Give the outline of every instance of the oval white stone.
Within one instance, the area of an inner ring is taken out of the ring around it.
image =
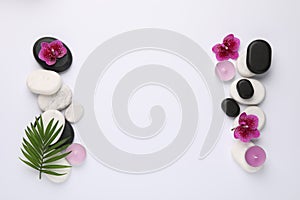
[[[62,110],[69,106],[72,100],[72,92],[70,88],[65,84],[63,84],[59,91],[56,93],[52,95],[39,95],[38,98],[38,104],[41,110],[45,111],[48,110]]]
[[[245,51],[242,53],[241,54],[237,60],[236,64],[239,74],[244,77],[252,77],[256,75],[257,74],[252,73],[248,68],[247,66],[246,55],[246,51]]]
[[[55,138],[51,144],[53,144],[57,142],[61,135],[63,131],[65,124],[65,119],[62,113],[56,110],[50,110],[46,111],[41,115],[43,120],[43,122],[45,129],[50,121],[54,118],[53,126],[58,120],[58,122],[57,129],[62,126],[64,126],[63,127],[56,138]]]
[[[250,166],[247,162],[245,158],[246,151],[251,147],[256,145],[251,142],[247,143],[242,142],[238,140],[235,140],[233,145],[232,148],[231,153],[233,158],[241,168],[250,173],[253,173],[258,171],[264,166],[254,167]]]
[[[258,127],[257,129],[260,130],[262,130],[265,124],[266,120],[265,114],[262,109],[256,106],[251,106],[249,107],[248,107],[242,112],[241,113],[245,112],[248,116],[250,114],[255,115],[257,116],[259,120]],[[239,124],[238,125],[239,116],[235,118],[233,125],[233,127],[237,127]]]
[[[61,78],[59,74],[53,71],[45,70],[36,70],[32,72],[31,72],[28,77],[27,80],[27,85],[31,92],[36,94],[51,95],[57,92],[60,88],[62,84],[62,82]]]
[[[50,170],[53,171],[57,173],[66,174],[61,176],[57,176],[46,174],[45,174],[47,178],[51,181],[55,183],[61,183],[66,181],[70,175],[71,171],[71,168],[65,168],[61,169],[54,169]],[[48,164],[62,165],[65,165],[70,166],[70,165],[64,157],[63,159],[57,160],[59,161],[55,161],[51,163]]]
[[[66,120],[70,122],[71,123],[75,123],[79,121],[82,117],[84,113],[84,109],[82,105],[77,103],[73,103],[66,109],[65,114],[65,116]]]
[[[245,105],[257,105],[263,101],[265,97],[265,88],[261,82],[257,80],[253,79],[248,79],[251,83],[253,87],[254,91],[254,93],[252,97],[248,99],[244,99],[239,96],[236,86],[238,82],[241,79],[238,79],[231,84],[230,90],[230,94],[234,100],[235,99],[238,102]]]

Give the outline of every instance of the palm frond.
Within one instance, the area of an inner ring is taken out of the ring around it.
[[[55,169],[62,169],[71,167],[72,166],[54,164],[52,163],[64,158],[72,152],[60,153],[65,151],[70,144],[65,144],[68,138],[59,141],[53,145],[50,144],[58,137],[58,135],[64,126],[57,128],[58,124],[57,120],[54,124],[54,118],[49,122],[45,128],[43,121],[41,116],[38,118],[36,118],[35,123],[31,123],[25,130],[26,139],[24,136],[23,138],[21,151],[25,158],[26,159],[18,158],[24,163],[35,170],[39,171],[39,178],[41,179],[42,173],[58,176],[66,175],[52,170]]]

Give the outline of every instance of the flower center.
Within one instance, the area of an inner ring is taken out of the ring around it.
[[[249,128],[249,126],[248,125],[244,125],[241,127],[245,128]]]
[[[234,128],[231,129],[231,131],[235,130],[236,128],[241,127],[245,129],[248,129],[250,127],[247,125],[242,125],[238,126]]]

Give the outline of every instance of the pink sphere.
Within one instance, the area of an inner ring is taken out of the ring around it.
[[[224,61],[217,63],[217,64],[215,68],[215,72],[220,80],[224,81],[228,81],[234,78],[236,73],[236,71],[234,66],[232,62],[228,61]]]
[[[82,164],[86,157],[86,151],[84,147],[80,144],[76,143],[72,143],[66,150],[67,152],[71,151],[71,152],[66,158],[69,163],[74,166]]]

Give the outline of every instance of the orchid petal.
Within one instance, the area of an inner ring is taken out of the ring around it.
[[[234,37],[234,35],[232,34],[230,34],[224,38],[223,43],[224,45],[228,47],[230,51],[234,52],[238,51],[240,44],[240,40],[238,38]]]
[[[38,56],[39,56],[40,59],[44,61],[48,60],[49,54],[49,53],[48,49],[41,49],[41,51],[40,51]]]
[[[239,53],[237,51],[235,52],[231,52],[229,53],[229,57],[234,60],[235,60],[239,57]]]
[[[46,64],[52,66],[50,65],[54,65],[56,63],[56,59],[50,59],[46,61]]]
[[[234,42],[232,42],[229,48],[232,50],[230,51],[238,51],[240,46],[240,40],[238,38],[234,38]]]
[[[41,49],[49,48],[49,43],[45,42],[42,42],[41,45]]]
[[[221,51],[222,45],[220,44],[215,44],[217,45],[213,46],[212,51],[217,54],[218,53]]]
[[[49,44],[51,48],[58,48],[62,46],[63,46],[62,42],[58,40],[55,40],[49,43]]]
[[[225,43],[229,43],[230,41],[234,39],[234,35],[232,34],[228,34],[230,35],[227,35],[223,40],[224,45]]]
[[[258,126],[258,117],[254,115],[248,115],[246,120],[247,124],[249,127],[249,129],[254,130],[256,130]]]
[[[244,111],[241,115],[240,113],[239,122],[240,125],[245,125],[247,117],[247,115]]]
[[[240,138],[241,141],[245,143],[250,142],[251,138],[250,140],[250,137],[244,137]]]
[[[240,127],[237,127],[234,131],[234,137],[235,139],[239,139],[240,137]]]
[[[250,130],[249,132],[252,138],[258,138],[260,135],[260,131],[256,129],[257,130]]]

